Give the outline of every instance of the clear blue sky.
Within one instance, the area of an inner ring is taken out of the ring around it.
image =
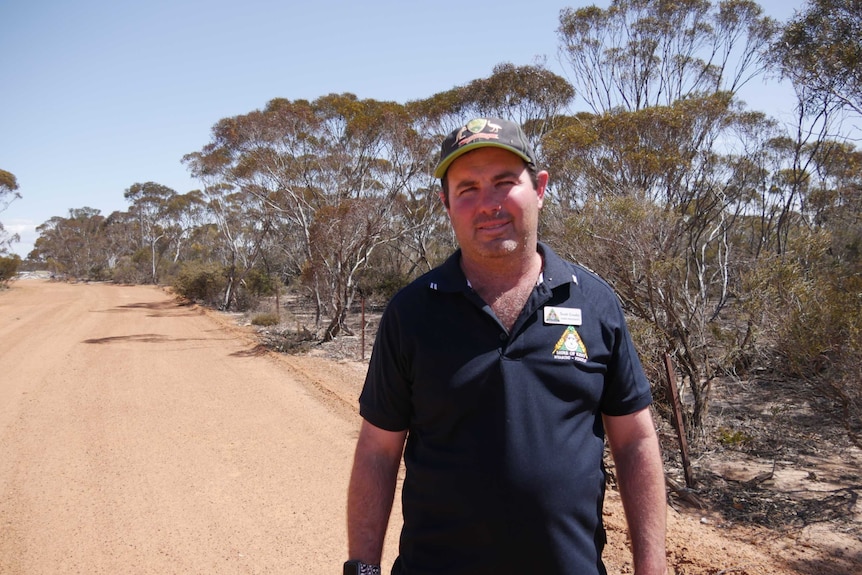
[[[331,93],[352,92],[359,97],[402,102],[422,98],[491,74],[494,65],[505,62],[524,66],[545,55],[550,70],[564,72],[556,57],[558,14],[565,6],[609,5],[609,0],[587,1],[436,0],[432,2],[381,0],[238,1],[214,0],[0,0],[0,168],[16,175],[22,197],[0,213],[6,231],[22,235],[12,249],[25,258],[36,238],[35,227],[55,216],[67,217],[71,208],[96,207],[105,215],[128,208],[122,193],[136,182],[154,181],[182,193],[199,188],[180,161],[185,154],[200,150],[210,140],[210,129],[218,120],[260,109],[272,98],[313,99]],[[778,117],[793,107],[787,89],[773,83],[750,86],[749,106]],[[803,0],[767,0],[759,2],[767,14],[783,22],[804,6]]]

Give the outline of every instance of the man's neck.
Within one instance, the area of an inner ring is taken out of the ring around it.
[[[525,282],[535,282],[542,269],[542,257],[535,247],[526,249],[520,254],[514,253],[506,256],[496,257],[473,257],[462,252],[460,265],[467,279],[476,290],[505,291]]]
[[[535,286],[543,267],[541,255],[534,250],[531,258],[518,259],[492,258],[503,260],[502,262],[485,263],[484,261],[476,262],[462,256],[461,266],[471,287],[493,311],[507,332],[511,332],[517,319],[521,313]]]
[[[543,266],[543,261],[539,252],[534,249],[520,254],[511,254],[507,256],[478,258],[466,256],[462,251],[461,267],[471,287],[482,296],[487,303],[491,304],[506,293],[531,291],[537,280]]]

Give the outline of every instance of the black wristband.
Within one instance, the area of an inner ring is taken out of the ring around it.
[[[356,560],[351,560],[344,563],[343,570],[343,575],[381,575],[381,569],[380,565],[369,565]]]

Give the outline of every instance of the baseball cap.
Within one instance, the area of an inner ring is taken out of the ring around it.
[[[496,147],[504,149],[517,155],[529,164],[535,165],[534,152],[520,126],[510,121],[499,118],[477,118],[471,120],[448,135],[444,140],[441,147],[440,160],[434,172],[434,177],[442,179],[452,162],[465,153],[481,147]]]

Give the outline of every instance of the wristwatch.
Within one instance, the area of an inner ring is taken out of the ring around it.
[[[343,575],[381,575],[381,569],[380,565],[369,565],[357,560],[351,560],[344,563],[343,570]]]

